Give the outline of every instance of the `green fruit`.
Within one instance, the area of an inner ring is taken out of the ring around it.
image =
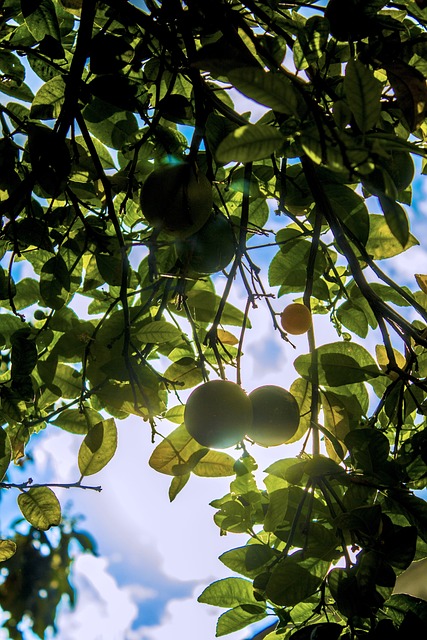
[[[375,3],[368,3],[364,0],[329,0],[325,10],[325,18],[327,18],[330,24],[330,32],[337,40],[344,41],[351,39],[356,41],[364,38],[377,30],[376,15],[378,9],[375,8]]]
[[[211,184],[204,174],[198,171],[191,165],[187,163],[172,165],[166,165],[156,169],[148,175],[143,185],[141,193],[141,207],[144,217],[154,228],[165,231],[177,237],[186,237],[198,231],[207,222],[212,210],[212,189]]]
[[[242,440],[252,420],[252,405],[247,395],[240,386],[230,381],[218,380],[213,380],[199,386],[192,392],[187,401],[184,414],[184,422],[188,432],[201,446],[212,448],[225,448],[233,446]]]
[[[253,416],[252,424],[246,435],[256,443],[266,447],[279,445],[287,442],[293,437],[297,430],[300,419],[299,407],[297,402],[293,395],[288,391],[281,387],[272,385],[266,385],[256,389],[249,394],[249,398],[252,404]]]
[[[222,213],[217,215],[212,215],[205,225],[197,232],[183,241],[177,243],[177,253],[183,264],[184,265],[194,271],[201,274],[211,274],[222,270],[229,264],[235,254],[235,237],[231,225]]]

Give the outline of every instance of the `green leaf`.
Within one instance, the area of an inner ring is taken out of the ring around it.
[[[282,146],[284,142],[284,138],[278,129],[272,126],[258,124],[258,125],[247,124],[240,127],[226,136],[218,146],[216,156],[217,161],[224,164],[234,161],[243,163],[256,161],[270,156]]]
[[[38,302],[39,298],[39,286],[37,281],[31,278],[24,278],[18,282],[16,288],[16,294],[14,295],[13,302],[17,310],[21,310],[26,308]],[[13,292],[13,285],[12,290]]]
[[[16,287],[14,282],[12,278],[8,276],[8,274],[0,266],[0,300],[5,301],[9,300],[9,298],[14,298],[16,294]]]
[[[182,424],[184,421],[184,417],[185,405],[181,404],[170,408],[164,415],[164,419],[168,420],[173,423]]]
[[[11,461],[12,451],[10,440],[8,435],[6,431],[0,426],[0,482],[4,477]]]
[[[283,523],[287,508],[288,502],[289,492],[287,488],[280,488],[273,491],[269,491],[269,499],[267,511],[264,521],[264,530],[267,532],[275,532]]]
[[[346,445],[349,449],[353,460],[353,465],[357,468],[362,469],[366,474],[371,474],[385,465],[388,459],[390,448],[389,442],[386,435],[375,429],[363,428],[365,429],[355,429],[351,431],[346,435],[344,440]]]
[[[40,294],[46,306],[56,310],[64,306],[68,298],[71,285],[70,279],[70,275],[64,260],[60,255],[58,255],[49,259],[42,267],[40,281]]]
[[[120,286],[122,282],[123,267],[121,257],[102,253],[96,253],[95,258],[97,267],[104,281],[110,285],[115,286]]]
[[[236,89],[247,97],[280,113],[291,115],[299,116],[297,95],[290,79],[280,73],[266,72],[261,67],[244,67],[234,69],[228,72],[227,76]]]
[[[334,521],[335,526],[341,529],[346,529],[350,531],[357,531],[370,537],[376,537],[380,530],[382,510],[379,504],[359,507],[341,514]]]
[[[338,640],[340,637],[344,627],[338,623],[328,622],[305,625],[300,629],[290,635],[288,640],[311,640],[314,638],[327,638],[327,640]]]
[[[38,357],[36,344],[34,339],[30,337],[28,329],[20,329],[11,336],[11,343],[12,347],[11,352],[11,373],[12,379],[22,376],[29,375],[33,370],[37,362]]]
[[[193,357],[184,357],[173,363],[165,370],[164,377],[169,381],[175,383],[178,388],[182,390],[194,387],[203,381],[203,375],[199,364]]]
[[[223,564],[233,571],[247,577],[252,579],[256,577],[272,560],[277,559],[279,553],[266,544],[258,544],[248,544],[245,546],[233,549],[222,554],[219,559]]]
[[[42,41],[46,35],[50,36],[60,42],[60,33],[58,19],[55,10],[55,6],[52,0],[37,0],[37,3],[30,0],[21,0],[21,7],[25,22],[30,32],[37,41]]]
[[[110,418],[98,423],[91,428],[84,439],[79,449],[78,460],[79,469],[82,476],[86,476],[94,474],[100,471],[111,460],[115,453],[117,446],[117,429],[114,419]]]
[[[149,344],[151,343],[156,344],[160,344],[175,341],[181,339],[182,333],[179,328],[164,320],[159,320],[150,322],[142,326],[137,332],[138,339],[143,343]]]
[[[225,477],[234,475],[235,471],[234,467],[235,463],[235,459],[231,456],[224,452],[209,450],[197,464],[193,469],[195,475],[203,477]]]
[[[369,218],[369,213],[363,198],[350,188],[344,185],[338,184],[327,184],[324,185],[324,190],[332,206],[334,212],[344,225],[365,245],[369,236],[369,229],[370,225]]]
[[[14,333],[22,329],[23,325],[21,319],[14,315],[7,313],[2,313],[1,317],[0,334],[0,344],[8,349],[11,345],[11,338]]]
[[[191,475],[192,474],[188,473],[183,475],[173,477],[170,485],[168,493],[170,501],[172,502],[180,492],[184,488],[188,481]]]
[[[16,543],[12,540],[8,540],[0,539],[0,562],[4,562],[10,558],[14,555],[17,549]]]
[[[392,232],[384,216],[377,214],[370,214],[370,229],[368,241],[366,245],[366,250],[374,259],[379,260],[393,257],[400,254],[415,245],[419,245],[418,240],[410,233],[407,243],[404,247]]]
[[[123,111],[100,99],[95,98],[86,106],[82,112],[89,130],[100,142],[113,149],[121,149],[128,142],[129,138],[138,131],[138,124],[134,114],[128,111]]]
[[[372,71],[366,67],[363,63],[358,60],[351,59],[347,64],[344,81],[344,88],[348,104],[352,111],[358,127],[363,133],[373,128],[377,122],[381,112],[381,105],[380,101],[382,90],[382,85],[375,77]]]
[[[191,457],[196,452],[201,451],[208,452],[208,450],[200,446],[189,434],[184,425],[181,425],[159,443],[152,453],[149,460],[149,465],[158,472],[170,475],[176,475],[177,469],[181,465],[186,465]]]
[[[20,509],[23,515],[29,523],[37,529],[45,531],[54,526],[58,525],[61,521],[61,508],[58,500],[55,494],[50,488],[46,487],[34,487],[20,494],[17,501]]]
[[[427,542],[427,504],[425,500],[416,496],[412,493],[406,490],[390,489],[387,494],[387,497],[394,509],[403,514],[410,524],[416,527],[418,532],[418,536],[425,542]]]
[[[187,293],[187,304],[194,321],[208,323],[213,321],[221,299],[214,292],[194,287]],[[242,326],[244,319],[244,315],[242,311],[229,303],[226,303],[221,317],[221,324],[236,326]],[[174,313],[184,316],[186,315],[184,310],[180,311],[174,310]]]
[[[409,231],[409,221],[406,212],[400,204],[384,195],[380,195],[379,198],[380,204],[382,209],[388,226],[393,235],[399,242],[403,249],[407,246],[409,239],[410,232]]]
[[[296,433],[286,442],[289,444],[296,442],[302,438],[310,427],[311,423],[312,386],[308,381],[298,377],[291,385],[289,390],[296,400],[298,404],[300,415],[300,420]]]
[[[304,291],[306,285],[308,256],[310,255],[311,245],[307,240],[289,240],[279,231],[276,235],[276,241],[282,243],[281,249],[276,254],[271,261],[268,270],[268,277],[270,286],[280,286],[279,296],[287,293]],[[313,295],[320,299],[329,299],[329,294],[327,286],[321,277],[326,269],[326,261],[323,252],[317,251],[315,260],[313,278]]]
[[[323,345],[310,354],[300,356],[295,360],[294,365],[298,373],[307,380],[312,380],[314,369],[317,367],[319,384],[335,387],[368,380],[380,376],[381,372],[373,358],[365,348],[355,343],[345,342],[339,342]]]
[[[255,604],[249,605],[240,605],[222,614],[218,620],[216,630],[216,636],[219,637],[239,630],[247,626],[265,618],[267,614],[264,606],[259,603]]]
[[[47,388],[58,397],[69,398],[74,398],[81,393],[81,384],[82,382],[81,373],[71,366],[60,363],[56,363],[55,359],[44,361],[38,361],[37,368],[39,375],[46,384]]]
[[[317,591],[329,568],[329,562],[318,559],[301,560],[300,552],[296,552],[280,561],[274,568],[266,586],[266,591],[267,597],[275,603],[284,606],[293,606],[303,601]]]
[[[58,415],[52,421],[55,425],[65,431],[80,435],[86,435],[91,428],[103,419],[100,413],[90,408],[84,408],[84,410],[76,409],[65,409]]]
[[[65,83],[62,76],[56,76],[40,87],[35,96],[31,107],[30,114],[31,118],[44,120],[57,119],[61,111],[64,100]]]
[[[236,607],[245,604],[259,604],[254,595],[252,582],[241,578],[232,577],[219,580],[214,582],[207,587],[198,598],[198,602],[220,607]]]
[[[426,624],[427,624],[427,605],[426,601],[408,594],[394,594],[384,602],[384,607],[387,613],[398,627],[401,625],[407,613],[412,612],[415,616]]]

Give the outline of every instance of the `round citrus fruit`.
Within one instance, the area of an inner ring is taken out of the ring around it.
[[[211,448],[225,448],[236,445],[245,435],[252,420],[252,404],[247,395],[239,385],[230,381],[220,380],[213,380],[199,386],[190,394],[185,407],[184,422],[188,432],[200,445]]]
[[[291,439],[296,432],[299,424],[300,418],[299,407],[297,402],[293,395],[288,391],[281,387],[272,385],[266,385],[256,389],[249,394],[249,398],[252,404],[253,417],[252,424],[246,435],[256,443],[266,447],[279,445],[285,443]]]
[[[280,316],[281,320],[281,325],[284,331],[292,335],[300,335],[305,333],[312,327],[312,318],[310,310],[305,305],[298,303],[292,303],[284,308]]]
[[[212,211],[212,185],[203,173],[196,171],[195,167],[187,163],[162,166],[154,170],[147,176],[141,191],[141,207],[144,217],[153,227],[167,232],[178,237],[186,237],[198,231],[207,221]]]
[[[214,214],[198,232],[187,238],[177,243],[177,253],[184,265],[196,272],[202,274],[211,274],[222,270],[229,264],[235,253],[235,238],[232,227],[226,217],[221,214]]]

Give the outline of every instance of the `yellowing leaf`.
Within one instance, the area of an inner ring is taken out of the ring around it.
[[[233,346],[239,343],[239,339],[235,336],[230,332],[222,329],[218,329],[217,334],[218,338],[222,344]]]
[[[343,443],[345,437],[350,430],[350,422],[348,413],[346,408],[337,395],[330,392],[321,394],[325,428],[331,434],[331,438],[326,438],[325,445],[329,457],[336,462],[341,462],[347,450]],[[332,436],[338,440],[338,444],[332,440]]]
[[[376,358],[378,363],[381,370],[388,373],[389,376],[394,380],[397,376],[397,372],[392,371],[388,371],[390,363],[387,351],[384,345],[376,345],[375,349],[376,353]],[[396,361],[396,365],[401,369],[405,368],[406,363],[406,359],[400,352],[393,348],[393,353]]]
[[[427,294],[427,275],[417,274],[415,274],[415,278],[418,285],[423,292]]]
[[[84,476],[91,475],[100,471],[113,457],[117,447],[117,430],[114,419],[110,418],[94,425],[87,434],[80,447],[78,458],[78,462],[80,473]]]

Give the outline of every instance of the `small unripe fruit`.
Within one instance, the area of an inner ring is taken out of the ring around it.
[[[249,394],[249,398],[252,404],[253,417],[251,426],[246,435],[256,443],[266,447],[283,444],[290,440],[296,432],[300,421],[300,415],[298,403],[292,394],[284,388],[273,385],[266,385],[256,389]]]
[[[157,168],[147,176],[141,191],[141,207],[144,217],[154,228],[165,231],[177,237],[186,237],[198,231],[207,222],[212,210],[212,187],[206,176],[190,164],[186,163],[167,165]]]
[[[238,385],[230,381],[220,380],[213,380],[198,386],[190,395],[187,401],[184,414],[184,422],[188,432],[203,447],[224,448],[234,446],[243,439],[252,421],[252,404],[244,390]]]
[[[300,335],[305,333],[312,327],[312,318],[310,310],[305,305],[298,303],[293,303],[284,308],[280,316],[281,325],[284,331],[292,335]]]

